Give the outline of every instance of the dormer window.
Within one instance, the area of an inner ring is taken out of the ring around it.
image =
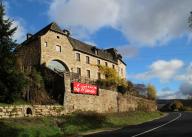
[[[98,51],[99,50],[95,49],[95,54],[98,55]]]
[[[93,47],[92,48],[92,52],[96,55],[98,55],[98,50],[95,46]]]

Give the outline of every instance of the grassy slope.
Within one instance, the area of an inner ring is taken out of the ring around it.
[[[55,118],[51,117],[43,118],[35,118],[13,119],[8,119],[0,120],[0,136],[3,137],[55,137],[64,136],[67,134],[75,134],[91,130],[106,128],[117,127],[121,127],[121,126],[137,124],[157,118],[163,115],[162,113],[158,112],[150,112],[152,113],[144,112],[134,112],[115,114],[104,114],[106,115],[97,114],[92,112],[88,112],[86,113],[78,113],[63,117]]]

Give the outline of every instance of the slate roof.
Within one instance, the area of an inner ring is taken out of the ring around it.
[[[75,50],[91,55],[105,60],[115,63],[117,63],[117,58],[116,58],[110,53],[105,50],[96,48],[96,47],[85,43],[71,37],[68,37],[69,40],[74,49]],[[97,54],[95,54],[95,50],[97,50]]]
[[[106,60],[115,63],[117,63],[118,58],[119,59],[126,65],[122,60],[122,58],[120,54],[116,54],[110,51],[112,51],[116,52],[116,50],[111,48],[112,49],[107,49],[105,50],[96,48],[95,46],[90,45],[78,40],[73,38],[70,36],[68,36],[68,39],[73,47],[73,49],[90,55]],[[25,45],[31,41],[46,33],[46,32],[50,30],[63,35],[66,35],[60,27],[54,22],[51,23],[33,35],[28,39],[21,44],[21,45]],[[95,54],[95,50],[99,51],[98,52],[98,54]]]

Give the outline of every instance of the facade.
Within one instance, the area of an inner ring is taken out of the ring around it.
[[[121,78],[126,78],[126,64],[123,62],[122,57],[117,51],[117,50],[113,48],[107,49],[98,49],[97,47],[87,44],[75,39],[70,36],[70,32],[66,30],[62,30],[56,23],[52,23],[33,35],[29,34],[27,36],[27,40],[22,43],[16,50],[18,57],[19,62],[22,70],[30,69],[34,66],[41,65],[43,64],[48,67],[55,70],[60,71],[66,71],[71,72],[78,73],[82,76],[87,77],[91,79],[105,78],[106,77],[101,75],[98,69],[98,65],[104,65],[115,69],[118,73]]]

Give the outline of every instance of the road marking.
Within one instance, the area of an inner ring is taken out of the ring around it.
[[[183,114],[179,113],[179,116],[172,120],[166,123],[151,129],[138,134],[131,136],[132,137],[137,137],[144,134],[148,133],[160,128],[169,124],[175,121],[181,117],[182,115]]]

